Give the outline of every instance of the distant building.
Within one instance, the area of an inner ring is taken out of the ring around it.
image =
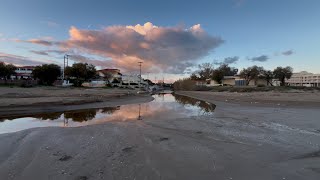
[[[148,81],[146,81],[143,79],[139,77],[141,76],[137,75],[123,75],[122,78],[122,86],[126,86],[135,88],[139,87],[139,83],[141,82],[141,87],[144,87],[148,86]]]
[[[33,71],[35,67],[33,66],[24,66],[20,67],[17,67],[17,69],[15,71],[16,74],[11,76],[11,79],[30,79],[34,78],[32,76],[32,71]]]
[[[102,69],[96,71],[96,77],[91,80],[90,82],[86,82],[82,84],[82,86],[87,87],[104,87],[108,84],[110,84],[112,86],[120,86],[122,81],[122,74],[121,74],[119,69]]]
[[[315,74],[304,71],[297,73],[293,73],[293,74],[290,79],[287,80],[286,83],[291,86],[298,86],[315,87],[320,87],[320,74]]]
[[[102,79],[109,81],[111,83],[120,83],[122,78],[122,74],[121,74],[119,69],[102,69],[97,71],[97,75]]]
[[[206,82],[202,81],[202,83],[197,83],[197,85],[201,85],[212,86],[246,86],[246,82],[245,79],[241,78],[242,77],[235,75],[237,76],[224,76],[224,78],[222,80],[222,84],[220,84],[213,80],[209,79],[206,80]],[[268,83],[265,79],[258,79],[254,80],[251,80],[248,85],[249,86],[257,86],[261,85],[266,86],[279,86],[279,84],[277,80],[272,80],[272,84]]]
[[[214,81],[212,80],[194,80],[195,84],[198,86],[211,86],[209,85],[211,81]]]

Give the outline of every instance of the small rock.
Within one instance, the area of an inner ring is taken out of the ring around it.
[[[128,146],[130,147],[126,147],[121,150],[124,152],[131,152],[133,148],[132,146]]]
[[[166,141],[170,139],[166,137],[162,137],[158,140],[162,141]]]
[[[79,176],[74,179],[76,180],[85,180],[90,179],[86,176]]]

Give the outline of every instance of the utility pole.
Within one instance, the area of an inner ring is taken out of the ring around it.
[[[68,67],[68,59],[69,55],[67,54],[65,54],[64,57],[64,63],[63,72],[63,76],[62,78],[64,81],[65,77],[65,68]]]
[[[140,77],[139,82],[139,91],[141,87],[141,67],[143,62],[137,62],[139,63],[140,71],[140,75],[139,79]]]
[[[147,89],[149,92],[149,82],[153,82],[149,79],[149,73],[151,72],[147,72],[147,80],[148,78],[147,85]]]
[[[66,55],[66,61],[67,59],[66,63],[66,67],[68,67],[68,59],[70,55],[66,54],[65,57]]]
[[[64,63],[62,75],[62,80],[64,80],[65,76],[65,67],[66,61],[66,57],[64,55]]]

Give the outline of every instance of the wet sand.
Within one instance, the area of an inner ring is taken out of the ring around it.
[[[167,117],[164,113],[162,118],[138,121],[128,121],[124,122],[114,121],[103,124],[72,128],[62,128],[56,127],[31,129],[18,132],[0,135],[0,179],[182,179],[239,179],[244,180],[257,179],[261,180],[280,179],[298,180],[299,179],[318,180],[320,176],[320,135],[319,108],[314,106],[307,108],[288,106],[279,106],[275,103],[265,105],[261,103],[254,105],[245,101],[234,103],[199,93],[191,92],[178,92],[182,94],[197,97],[217,104],[214,115],[206,115],[180,119]]]
[[[38,87],[36,88],[0,88],[0,118],[7,118],[38,114],[47,112],[57,112],[74,110],[105,107],[110,106],[114,106],[150,101],[153,99],[148,96],[142,95],[138,95],[135,90],[121,89],[87,88],[69,88],[47,87]]]

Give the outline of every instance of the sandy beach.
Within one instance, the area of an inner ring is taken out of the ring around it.
[[[303,91],[299,91],[291,92],[293,91],[283,92],[271,92],[273,91],[265,92],[221,92],[199,91],[179,91],[179,94],[185,95],[204,100],[212,102],[229,102],[229,103],[253,106],[267,106],[271,107],[278,106],[287,107],[306,108],[310,107],[311,108],[320,107],[320,92],[318,91],[313,92]]]
[[[176,93],[204,100],[215,104],[216,108],[213,114],[192,116],[188,118],[176,118],[164,115],[139,121],[113,121],[101,124],[71,128],[52,127],[36,128],[0,135],[0,179],[146,179],[211,179],[237,179],[244,180],[257,179],[261,180],[280,179],[298,180],[299,179],[318,180],[320,175],[320,145],[319,98],[318,94],[297,94],[247,93],[224,93],[202,92],[176,92]],[[123,96],[122,98],[104,102],[110,105],[120,103],[138,103],[152,101],[152,96]],[[5,99],[7,95],[1,94],[1,98]],[[113,94],[106,89],[106,94]],[[68,105],[58,107],[70,107]]]

